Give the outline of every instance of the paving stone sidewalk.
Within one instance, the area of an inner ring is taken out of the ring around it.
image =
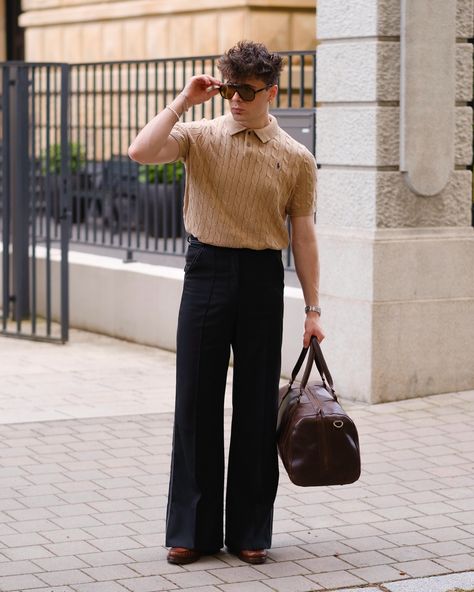
[[[377,592],[441,592],[474,589],[474,391],[373,406],[345,404],[359,427],[363,457],[363,472],[360,481],[351,486],[301,489],[291,484],[282,470],[275,511],[274,545],[264,566],[250,566],[224,552],[187,566],[168,566],[163,545],[171,441],[174,380],[174,354],[81,332],[73,331],[70,345],[62,346],[0,338],[0,592],[147,592],[181,590],[192,592],[307,592],[321,590]],[[226,410],[227,434],[231,410]]]

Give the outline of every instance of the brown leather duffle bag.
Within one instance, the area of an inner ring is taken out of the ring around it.
[[[358,480],[361,470],[360,452],[358,433],[354,422],[344,411],[339,403],[335,392],[331,375],[325,361],[318,341],[313,337],[309,348],[304,348],[293,370],[290,383],[280,389],[277,437],[279,453],[290,479],[295,484],[301,486],[323,486],[348,484]],[[322,382],[308,384],[313,362],[318,369]],[[307,354],[309,354],[305,371],[301,383],[293,384]]]

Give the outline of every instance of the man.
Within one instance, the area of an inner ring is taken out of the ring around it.
[[[187,177],[184,205],[185,228],[190,233],[177,335],[177,382],[175,420],[166,535],[169,563],[185,564],[219,551],[223,547],[224,477],[223,409],[230,348],[234,355],[233,410],[225,506],[225,543],[229,551],[249,563],[263,563],[271,543],[273,507],[278,481],[278,464],[275,433],[281,357],[283,306],[283,270],[281,252],[289,244],[285,218],[290,215],[295,265],[307,305],[303,340],[306,347],[313,335],[321,342],[324,336],[319,321],[319,266],[314,221],[316,167],[313,155],[281,129],[268,110],[278,91],[277,82],[283,59],[256,42],[240,42],[219,59],[218,66],[226,82],[204,75],[192,77],[182,92],[143,128],[129,148],[130,158],[143,164],[185,161]],[[178,122],[185,109],[202,103],[219,93],[230,102],[231,113],[215,119],[182,124]]]

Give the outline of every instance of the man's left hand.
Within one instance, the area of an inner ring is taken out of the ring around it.
[[[324,339],[325,335],[320,323],[320,315],[316,312],[314,313],[308,313],[306,317],[304,329],[305,329],[303,342],[305,347],[309,347],[311,337],[314,336],[316,337],[319,343]]]

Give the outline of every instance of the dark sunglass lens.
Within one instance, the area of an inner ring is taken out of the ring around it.
[[[224,84],[225,85],[221,85],[219,90],[222,97],[229,100],[232,98],[235,93],[235,88],[232,87]]]
[[[245,101],[252,101],[255,97],[255,93],[252,87],[251,87],[247,85],[242,85],[238,87],[238,92],[241,98]]]
[[[221,97],[225,98],[226,87],[225,85],[221,85],[219,88],[219,92],[221,96]]]

